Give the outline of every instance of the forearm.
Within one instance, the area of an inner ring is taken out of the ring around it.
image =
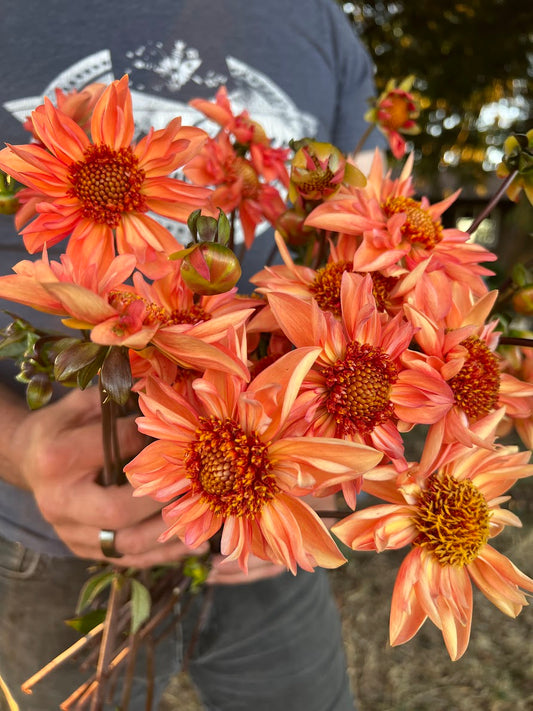
[[[22,398],[5,386],[0,384],[0,454],[1,458],[0,473],[0,478],[9,483],[20,488],[26,489],[30,488],[24,479],[17,463],[16,449],[17,431],[21,423],[28,415],[28,407]]]

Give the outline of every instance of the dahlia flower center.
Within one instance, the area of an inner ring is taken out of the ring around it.
[[[318,304],[321,310],[330,312],[339,318],[341,314],[341,285],[344,272],[353,272],[351,261],[339,261],[327,265],[317,271],[314,281],[310,286],[310,292]],[[387,277],[378,272],[372,272],[373,292],[378,310],[385,311],[389,300],[389,293],[399,279],[395,277]]]
[[[381,122],[384,127],[392,131],[398,130],[400,128],[409,120],[409,110],[410,104],[405,97],[391,94],[386,98],[387,106],[382,108],[382,118]]]
[[[126,291],[110,291],[108,297],[108,301],[110,305],[125,316],[131,311],[132,307],[139,305],[139,309],[143,311],[142,318],[142,324],[152,325],[156,323],[163,324],[167,324],[169,320],[169,313],[162,307],[150,301],[135,293]]]
[[[260,184],[256,171],[254,169],[246,159],[239,157],[234,157],[231,161],[231,170],[235,177],[242,181],[242,196],[246,199],[255,199],[258,197]]]
[[[427,548],[442,566],[448,565],[458,567],[470,564],[476,557],[489,538],[489,525],[490,513],[485,497],[470,479],[458,480],[447,474],[432,474],[427,481],[427,487],[420,495],[417,506],[417,512],[414,523],[418,533],[413,545]]]
[[[240,425],[229,418],[222,419],[212,416],[208,418],[200,418],[195,440],[191,442],[186,452],[184,460],[193,493],[199,493],[202,499],[216,515],[224,516],[253,517],[259,513],[265,504],[275,496],[278,490],[271,468],[267,445],[258,436],[255,432],[245,433]]]
[[[413,244],[420,244],[425,248],[432,249],[442,240],[442,226],[440,221],[434,221],[429,212],[421,207],[421,203],[410,198],[402,196],[396,197],[389,197],[385,203],[384,210],[388,217],[398,213],[406,213],[406,219],[401,229],[402,234]]]
[[[310,291],[313,296],[322,310],[331,312],[338,317],[341,312],[341,305],[340,296],[342,276],[346,271],[351,272],[352,267],[349,261],[341,261],[339,262],[331,263],[318,270],[313,283],[310,287]]]
[[[352,342],[347,347],[345,357],[322,371],[328,391],[326,402],[326,409],[336,420],[338,436],[369,433],[376,427],[394,416],[393,406],[390,400],[391,387],[398,378],[398,369],[390,357],[378,347]]]
[[[487,345],[476,336],[471,336],[460,343],[466,348],[469,354],[462,368],[454,377],[450,379],[449,384],[454,394],[456,404],[463,410],[470,420],[477,420],[491,412],[498,400],[500,381],[500,371],[497,358]]]
[[[373,295],[375,299],[378,310],[382,312],[386,312],[389,302],[390,293],[399,280],[399,277],[387,277],[379,272],[373,272],[371,273],[373,285]]]
[[[138,160],[129,146],[115,150],[106,145],[90,145],[85,151],[83,160],[74,163],[70,168],[70,176],[72,184],[69,194],[79,200],[83,207],[83,215],[94,222],[106,224],[112,228],[117,228],[123,213],[134,211],[145,212],[149,209],[140,190],[145,178],[145,172],[138,167]]]
[[[168,325],[181,324],[194,324],[207,321],[212,318],[212,314],[206,311],[200,305],[193,304],[188,310],[173,310],[169,318]]]

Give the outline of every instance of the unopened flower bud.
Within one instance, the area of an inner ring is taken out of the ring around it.
[[[195,293],[201,295],[212,295],[226,292],[233,288],[241,276],[241,269],[239,261],[231,249],[221,244],[210,242],[202,242],[172,256],[179,257],[181,254],[182,261],[180,270],[182,278],[188,287]]]
[[[505,178],[516,171],[516,175],[507,189],[507,195],[512,201],[517,201],[522,188],[531,204],[533,204],[533,129],[524,134],[516,134],[508,137],[504,143],[504,156],[501,163],[497,167],[496,172],[499,178]]]
[[[219,213],[218,218],[210,216],[202,215],[200,209],[193,211],[188,217],[187,224],[195,242],[216,242],[223,245],[228,244],[230,233],[230,224],[224,212],[219,208]]]
[[[367,183],[364,175],[354,166],[347,162],[346,158],[340,150],[330,143],[323,143],[307,139],[292,145],[297,149],[292,161],[290,179],[289,196],[293,203],[297,202],[299,197],[305,200],[318,201],[329,198],[337,192],[344,182],[361,188]]]
[[[13,214],[16,212],[19,206],[19,201],[16,193],[20,187],[15,180],[8,175],[0,171],[0,214],[8,215]]]
[[[286,243],[293,247],[298,247],[307,244],[317,233],[315,229],[304,224],[307,213],[297,208],[290,208],[283,213],[278,219],[275,226],[277,231],[281,234]]]
[[[512,300],[513,308],[517,313],[525,315],[533,315],[533,285],[529,284],[515,293]]]

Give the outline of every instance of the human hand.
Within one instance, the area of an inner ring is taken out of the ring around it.
[[[211,585],[229,585],[244,584],[254,582],[263,579],[277,576],[287,571],[285,567],[259,558],[252,554],[248,560],[248,573],[244,573],[237,561],[233,560],[229,561],[220,555],[213,556],[212,565],[206,582]]]
[[[177,538],[161,544],[157,539],[166,528],[159,511],[162,505],[146,497],[133,498],[131,485],[103,487],[96,482],[104,461],[101,427],[99,394],[97,388],[90,388],[84,391],[75,390],[60,400],[40,410],[27,413],[19,421],[10,442],[11,460],[17,463],[22,484],[32,491],[42,515],[53,527],[63,542],[79,557],[96,560],[107,560],[100,547],[99,534],[102,529],[115,531],[115,549],[122,554],[119,565],[141,568],[176,562],[193,551]],[[134,456],[145,443],[132,418],[120,418],[117,423],[120,454],[125,458]],[[203,553],[197,548],[194,553]]]

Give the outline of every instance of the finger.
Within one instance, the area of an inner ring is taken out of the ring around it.
[[[66,466],[72,471],[86,472],[92,470],[100,470],[104,462],[104,451],[101,422],[87,424],[65,433],[55,449],[56,457],[64,457]],[[139,432],[135,423],[135,417],[119,418],[116,423],[117,431],[118,454],[122,460],[128,461],[136,455],[146,444],[146,437]]]
[[[229,561],[221,556],[216,555],[213,560],[213,564],[207,580],[207,584],[218,585],[231,585],[247,583],[277,576],[287,571],[285,567],[272,562],[263,560],[251,554],[248,560],[248,572],[246,573],[241,569],[237,561],[233,560]]]
[[[46,411],[48,415],[52,409],[54,414],[48,418],[48,422],[54,422],[58,423],[60,429],[67,429],[71,427],[95,420],[100,419],[101,413],[100,393],[98,387],[89,387],[84,390],[76,388],[57,401],[48,406]]]
[[[62,512],[58,510],[54,525],[65,523],[80,524],[100,529],[110,529],[117,530],[137,525],[154,514],[160,512],[162,504],[148,497],[134,497],[131,485],[103,487],[86,477],[64,491]]]
[[[166,526],[158,514],[133,527],[115,531],[114,546],[117,552],[121,554],[121,558],[107,557],[102,552],[99,536],[101,530],[91,527],[70,525],[58,527],[57,532],[68,547],[79,557],[110,562],[126,567],[148,567],[153,565],[174,564],[191,555],[200,555],[206,553],[208,548],[207,543],[196,549],[192,549],[178,539],[172,539],[164,543],[159,543],[158,538]]]

